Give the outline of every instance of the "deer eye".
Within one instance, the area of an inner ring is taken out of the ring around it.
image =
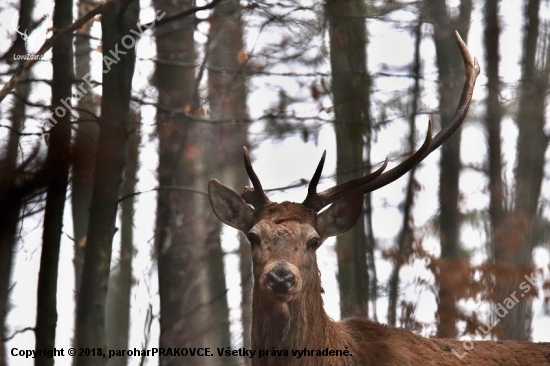
[[[318,248],[320,244],[320,242],[319,238],[315,237],[308,240],[307,244],[307,248],[312,249],[314,250]]]
[[[253,233],[248,233],[247,236],[247,238],[249,242],[252,246],[259,245],[261,242],[261,240],[258,235],[257,235]]]

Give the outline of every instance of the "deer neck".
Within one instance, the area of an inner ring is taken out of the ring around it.
[[[285,303],[275,302],[262,294],[258,284],[254,285],[252,308],[252,345],[254,349],[270,349],[287,350],[308,348],[319,349],[326,346],[327,338],[335,324],[328,316],[324,309],[321,294],[323,290],[320,284],[307,289],[296,299]]]

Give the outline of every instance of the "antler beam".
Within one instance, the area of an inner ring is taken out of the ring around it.
[[[455,31],[458,46],[464,62],[466,78],[458,107],[450,123],[443,129],[432,139],[432,123],[430,119],[427,134],[424,142],[420,149],[411,156],[397,166],[386,172],[382,173],[385,168],[387,163],[387,158],[380,169],[370,175],[343,183],[319,193],[315,193],[324,161],[324,154],[311,182],[308,191],[308,195],[303,203],[304,206],[317,212],[328,205],[352,193],[353,191],[360,190],[364,193],[368,193],[384,186],[396,180],[406,173],[419,163],[434,150],[436,149],[458,129],[464,120],[470,104],[476,79],[480,72],[480,68],[477,59],[473,58],[458,32]]]

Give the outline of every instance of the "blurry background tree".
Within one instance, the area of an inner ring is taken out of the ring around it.
[[[510,204],[504,214],[493,213],[498,226],[493,228],[494,261],[497,269],[495,279],[495,301],[500,302],[510,294],[524,277],[534,272],[532,254],[537,245],[548,244],[548,221],[542,214],[547,206],[547,201],[541,197],[545,166],[545,155],[548,144],[547,128],[545,128],[546,116],[546,97],[549,89],[550,63],[550,48],[547,42],[549,35],[546,21],[540,21],[541,2],[536,0],[524,1],[523,18],[523,38],[521,62],[521,81],[518,88],[517,109],[514,116],[518,130],[516,152],[517,156],[514,172],[514,184],[511,188]],[[531,336],[532,311],[528,302],[519,302],[504,319],[497,330],[497,335],[503,339],[529,340]],[[502,194],[497,182],[496,187],[494,209],[505,206],[506,202],[496,200]],[[501,215],[504,215],[504,223],[499,225],[502,221]]]
[[[364,197],[364,216],[351,231],[318,249],[331,317],[366,316],[429,336],[549,340],[543,331],[550,323],[548,205],[546,98],[550,73],[549,4],[540,0],[508,1],[475,0],[418,2],[369,0],[335,1],[146,1],[103,3],[99,16],[88,18],[57,41],[8,94],[0,98],[0,365],[22,364],[4,351],[10,348],[79,347],[121,349],[160,347],[249,347],[251,264],[247,239],[222,226],[211,211],[206,194],[206,181],[215,177],[238,191],[248,182],[242,164],[242,146],[250,147],[257,172],[275,200],[300,200],[322,149],[329,150],[323,185],[366,174],[388,155],[393,164],[415,151],[425,132],[425,120],[432,116],[437,130],[451,119],[462,86],[463,70],[453,34],[457,29],[479,59],[485,60],[467,122],[436,154],[393,185]],[[0,7],[0,32],[1,42],[0,78],[4,84],[23,67],[19,56],[38,52],[49,27],[62,28],[95,10],[91,2],[11,0]],[[513,291],[523,296],[488,335],[475,332]],[[180,358],[131,356],[109,360],[110,364],[181,364]],[[186,357],[186,365],[245,365],[247,358]],[[57,358],[59,364],[103,364],[103,359]],[[538,286],[520,294],[524,276],[536,274]],[[52,365],[52,359],[27,362]]]
[[[199,194],[207,184],[207,178],[219,170],[218,133],[216,126],[196,120],[196,116],[204,115],[205,108],[201,100],[201,81],[204,61],[199,60],[194,40],[195,22],[194,17],[188,17],[155,29],[157,44],[157,57],[154,81],[159,94],[159,103],[156,126],[159,140],[159,178],[158,211],[155,233],[156,251],[159,272],[161,347],[192,347],[198,344],[229,344],[229,321],[220,237],[221,226],[209,207],[208,199],[204,193]],[[159,0],[155,2],[156,9],[169,14],[191,8],[195,2],[191,1],[177,3]],[[220,365],[220,358],[206,358],[198,356],[189,360],[189,364],[211,364]],[[163,365],[180,365],[180,358],[166,357],[160,359]],[[187,187],[187,189],[172,189],[172,187]]]
[[[243,187],[249,183],[247,177],[239,173],[242,167],[242,147],[248,145],[248,124],[246,72],[248,60],[244,47],[243,32],[242,8],[239,0],[226,0],[215,7],[209,21],[210,25],[205,60],[207,71],[207,98],[209,119],[212,124],[206,132],[212,136],[210,145],[205,144],[203,154],[210,157],[210,169],[207,176],[217,176],[229,185],[236,187]],[[224,254],[218,241],[221,227],[215,217],[211,225],[218,229],[211,232],[218,237],[211,240],[217,245],[211,248],[209,269],[211,274],[210,284],[213,298],[219,298],[214,303],[218,307],[213,309],[214,319],[220,324],[224,324],[229,319],[226,299],[225,274],[223,268],[223,258]],[[242,287],[242,298],[243,345],[250,348],[250,336],[251,312],[249,308],[251,296],[251,261],[248,241],[241,237],[239,247],[241,266],[240,280]],[[216,328],[213,333],[220,335],[218,339],[209,338],[211,344],[228,344],[229,327],[225,333]]]
[[[111,55],[116,61],[105,58],[103,64],[101,112],[98,122],[99,131],[97,141],[97,150],[93,174],[94,182],[90,204],[90,212],[85,249],[85,258],[82,270],[82,280],[77,302],[75,338],[76,348],[101,348],[106,346],[106,303],[111,261],[113,237],[117,229],[115,224],[126,157],[126,144],[129,134],[136,126],[131,123],[132,117],[130,103],[136,56],[135,42],[128,43],[122,40],[139,22],[139,4],[136,0],[129,2],[115,2],[111,9],[104,11],[101,17],[101,38],[104,55]],[[76,365],[99,365],[105,362],[99,357],[74,357]],[[120,56],[118,49],[123,46],[125,50]]]
[[[68,33],[52,46],[52,104],[52,110],[58,110],[56,124],[51,128],[46,160],[45,164],[48,172],[46,198],[43,227],[42,246],[37,291],[37,302],[35,334],[36,338],[36,349],[50,349],[55,347],[55,339],[57,323],[57,298],[58,268],[66,194],[68,186],[68,179],[70,164],[71,115],[69,109],[62,101],[70,101],[72,93],[73,73],[73,53],[72,36]],[[53,26],[58,29],[68,26],[73,21],[72,4],[71,0],[57,0],[54,5]],[[54,359],[41,358],[35,361],[35,365],[53,365]]]
[[[437,315],[438,321],[438,327],[437,336],[443,338],[455,338],[457,334],[455,325],[458,318],[457,299],[457,285],[464,281],[468,272],[468,266],[461,265],[464,261],[460,241],[459,177],[461,168],[460,153],[460,146],[461,128],[441,147],[439,195],[439,203],[440,207],[438,223],[441,246],[441,256],[433,267],[436,277],[436,282],[439,286]],[[472,9],[472,0],[461,0],[456,17],[452,17],[446,0],[425,1],[425,6],[428,19],[433,25],[433,37],[436,53],[436,62],[438,70],[439,113],[441,128],[450,122],[454,113],[456,102],[459,98],[461,91],[461,75],[456,71],[460,69],[461,60],[454,38],[454,31],[458,30],[465,42],[468,42],[469,29]],[[447,271],[446,268],[454,268],[454,271]],[[460,271],[466,269],[466,274]]]

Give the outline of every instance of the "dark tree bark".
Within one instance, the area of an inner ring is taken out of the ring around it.
[[[502,176],[501,124],[502,114],[502,108],[499,99],[500,90],[499,67],[499,51],[500,25],[498,13],[498,1],[490,0],[486,0],[485,5],[485,19],[484,42],[486,54],[487,94],[485,123],[487,128],[487,136],[489,151],[488,163],[489,171],[490,203],[489,211],[492,230],[493,251],[496,256],[496,245],[495,240],[499,240],[498,234],[503,228],[503,224],[505,215],[504,204],[504,190]]]
[[[23,100],[27,98],[30,86],[27,82],[15,86],[15,91],[21,98],[15,98],[10,112],[12,129],[9,134],[4,156],[0,161],[0,217],[4,218],[0,222],[0,365],[7,365],[4,339],[7,335],[5,324],[9,309],[9,294],[11,285],[10,281],[13,263],[13,252],[21,208],[21,197],[17,196],[12,193],[17,185],[18,176],[21,172],[17,170],[17,159],[19,151],[19,132],[23,131],[26,109]],[[21,0],[19,8],[19,29],[29,29],[31,22],[31,15],[34,4],[34,0]],[[18,35],[6,56],[8,60],[14,54],[25,54],[25,44],[22,38]]]
[[[486,113],[485,119],[489,152],[488,157],[489,189],[490,195],[489,212],[491,229],[490,244],[490,249],[493,261],[491,274],[495,279],[494,293],[490,294],[491,299],[496,303],[500,302],[510,294],[508,285],[503,280],[507,277],[504,273],[508,272],[510,268],[506,258],[506,244],[510,234],[510,228],[507,224],[507,215],[504,204],[504,189],[502,177],[501,125],[502,109],[499,99],[500,90],[499,67],[499,49],[500,27],[498,12],[498,1],[488,0],[485,3],[484,14],[485,18],[484,41],[486,60],[487,88]],[[503,334],[499,335],[503,323],[508,321],[503,319],[495,329],[501,339]]]
[[[77,300],[81,285],[82,266],[83,267],[89,218],[89,212],[92,196],[95,158],[98,133],[98,125],[94,118],[97,113],[99,101],[91,90],[87,83],[81,83],[87,92],[78,102],[79,120],[76,126],[76,134],[72,154],[73,158],[72,171],[72,193],[71,197],[74,238],[74,250],[75,296]],[[75,38],[75,63],[76,79],[81,80],[90,74],[90,64],[91,60],[90,29],[94,21],[90,20],[85,26],[80,29]],[[79,2],[78,6],[79,18],[90,10],[91,4],[84,2]]]
[[[59,254],[63,223],[63,217],[68,181],[69,166],[70,162],[71,113],[64,104],[71,104],[72,90],[72,81],[74,77],[72,39],[71,35],[66,35],[56,42],[52,48],[53,79],[52,84],[52,103],[57,123],[51,130],[46,163],[50,174],[48,184],[43,229],[42,248],[38,281],[36,335],[36,350],[53,349],[55,345],[55,337],[57,321],[57,287]],[[72,9],[73,5],[72,0],[56,0],[53,18],[53,27],[59,29],[71,24],[73,17]],[[54,365],[54,358],[39,357],[34,360],[36,365]]]
[[[120,219],[120,235],[121,239],[120,256],[118,266],[111,270],[106,303],[106,336],[108,349],[128,349],[130,319],[131,292],[133,279],[132,272],[132,263],[134,252],[133,239],[134,197],[128,197],[121,202]],[[132,194],[135,190],[138,179],[137,175],[139,167],[140,125],[140,114],[131,110],[130,135],[126,146],[124,175],[121,190],[121,196],[125,197]],[[109,358],[108,366],[125,366],[128,361],[127,355],[119,357]]]
[[[217,177],[231,186],[241,188],[248,184],[248,180],[243,172],[242,147],[247,145],[248,124],[241,122],[248,119],[247,106],[247,94],[246,79],[243,73],[247,61],[243,42],[243,26],[241,6],[239,0],[228,0],[221,3],[214,8],[211,23],[208,58],[208,98],[210,109],[210,118],[214,121],[224,121],[221,125],[216,123],[208,129],[216,136],[215,146],[217,153],[210,165],[220,168],[216,171],[212,171],[212,178]],[[251,280],[251,258],[249,250],[249,243],[241,237],[240,244],[241,276],[243,324],[243,345],[250,348],[251,300],[252,285]],[[217,269],[211,268],[219,279],[212,278],[214,285],[217,281],[219,287],[212,290],[213,295],[221,294],[226,290],[222,265]],[[223,296],[223,303],[220,303],[219,324],[225,324],[228,316],[226,296]],[[228,327],[220,335],[216,343],[221,345],[230,343]],[[206,150],[205,157],[209,154]],[[215,223],[217,218],[213,217]]]
[[[460,140],[461,134],[459,129],[443,145],[441,149],[440,172],[440,188],[439,193],[440,209],[439,224],[441,247],[441,256],[439,260],[439,272],[436,277],[439,287],[437,319],[438,323],[437,336],[443,338],[455,338],[457,334],[455,324],[459,315],[456,303],[456,284],[462,279],[461,274],[446,270],[461,261],[460,231],[459,192],[459,176],[461,167],[460,156]],[[442,129],[450,122],[455,110],[457,101],[460,97],[463,74],[462,60],[457,47],[454,33],[457,29],[466,43],[467,39],[472,8],[472,0],[462,0],[459,6],[459,15],[455,18],[450,17],[446,0],[441,0],[425,1],[426,10],[430,20],[434,26],[434,32],[433,37],[436,50],[436,59],[439,75],[439,107]]]
[[[332,75],[332,88],[335,116],[335,128],[337,144],[337,183],[369,173],[364,167],[363,155],[365,151],[365,141],[370,138],[369,78],[366,67],[367,58],[366,51],[367,43],[365,21],[366,11],[364,1],[326,1],[325,10],[329,28],[330,56]],[[337,238],[338,278],[340,294],[341,317],[368,316],[369,286],[369,274],[367,266],[367,248],[364,219],[360,218],[353,228]]]
[[[15,98],[11,111],[11,124],[12,130],[9,134],[5,154],[1,159],[0,180],[0,217],[4,218],[0,224],[0,365],[6,365],[6,356],[4,344],[6,316],[9,310],[9,296],[10,282],[13,260],[13,247],[16,241],[16,233],[21,207],[20,197],[15,197],[10,193],[17,184],[17,169],[16,171],[18,153],[19,135],[16,131],[22,131],[24,123],[26,109],[23,100],[27,98],[29,91],[29,85],[25,82],[24,85],[17,85],[15,91],[22,99]],[[29,29],[31,22],[32,10],[34,6],[34,0],[20,0],[18,29]],[[24,40],[18,35],[5,56],[9,62],[14,54],[26,54]]]
[[[77,308],[82,278],[82,271],[84,263],[89,219],[89,212],[92,198],[95,158],[99,128],[95,118],[99,110],[99,99],[92,91],[91,87],[86,83],[80,84],[87,91],[78,102],[79,119],[77,125],[72,150],[71,199],[74,245],[74,257],[73,261],[75,284],[75,303]],[[75,71],[77,80],[82,80],[90,74],[91,69],[90,65],[91,61],[90,29],[93,23],[92,19],[80,29],[75,38]],[[93,5],[86,2],[78,2],[78,14],[79,18],[85,15]],[[77,321],[75,316],[75,330]]]
[[[135,46],[128,42],[122,43],[122,37],[131,34],[129,29],[134,29],[138,21],[139,13],[139,1],[132,1],[128,3],[117,3],[115,8],[104,12],[101,19],[102,29],[103,55],[112,57],[116,50],[124,50],[125,54],[117,54],[119,60],[109,64],[104,62],[103,91],[96,163],[94,171],[94,184],[88,229],[86,250],[82,278],[82,283],[77,311],[77,326],[76,330],[77,348],[106,348],[105,331],[105,302],[109,276],[112,245],[119,196],[125,161],[125,148],[128,132],[129,108],[132,82],[135,64]],[[77,357],[76,365],[104,365],[104,359],[100,357]]]
[[[16,187],[20,172],[17,168],[17,161],[19,146],[19,134],[15,131],[22,131],[24,126],[25,114],[26,109],[23,100],[16,98],[10,110],[12,131],[10,131],[4,156],[0,160],[0,215],[3,219],[0,222],[0,365],[6,365],[6,354],[3,340],[6,335],[6,328],[5,323],[9,308],[9,294],[11,286],[11,276],[13,261],[14,246],[17,240],[17,231],[22,204],[21,197],[17,197],[10,193]],[[29,93],[30,87],[29,83],[23,83],[16,86],[15,91],[21,98],[26,99]]]
[[[166,189],[158,192],[155,244],[158,263],[160,306],[160,347],[213,347],[217,345],[206,345],[206,337],[209,330],[209,293],[208,270],[209,264],[207,239],[220,240],[205,235],[205,228],[216,230],[205,222],[212,209],[206,210],[207,197],[190,192]],[[161,107],[157,111],[157,130],[159,141],[159,165],[158,176],[160,187],[182,186],[204,191],[206,184],[202,185],[210,167],[204,165],[201,145],[209,143],[201,140],[200,126],[186,116],[195,112],[198,105],[196,87],[195,69],[196,59],[194,37],[194,16],[171,22],[166,26],[155,28],[158,59],[154,76]],[[186,0],[177,2],[162,0],[157,0],[154,7],[169,14],[191,8],[195,2]],[[160,356],[160,365],[180,365],[178,358]],[[188,365],[201,365],[212,360],[201,357],[185,359]],[[181,111],[176,114],[169,111]]]

